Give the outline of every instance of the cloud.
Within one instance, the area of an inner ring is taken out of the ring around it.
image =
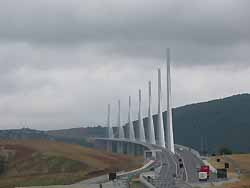
[[[164,0],[154,1],[136,0],[119,1],[111,0],[106,1],[90,0],[52,0],[22,0],[0,1],[0,116],[4,117],[1,126],[4,128],[20,126],[20,122],[25,120],[29,121],[32,127],[46,129],[84,125],[91,122],[104,123],[106,118],[106,104],[111,102],[114,116],[116,112],[116,104],[118,99],[122,99],[123,113],[123,122],[127,120],[127,104],[128,96],[131,95],[133,100],[134,118],[136,118],[138,88],[143,89],[144,116],[147,110],[147,80],[153,80],[154,96],[156,95],[156,71],[159,66],[164,70],[165,54],[166,47],[171,47],[173,70],[173,93],[175,106],[232,94],[249,91],[248,83],[250,59],[250,29],[248,8],[250,4],[249,0],[216,0],[204,1]],[[155,96],[154,105],[158,102]],[[117,121],[114,117],[113,124]]]
[[[75,0],[71,1],[61,0],[55,0],[52,2],[48,0],[38,1],[25,0],[21,2],[16,0],[10,0],[1,2],[0,15],[0,22],[1,28],[0,35],[0,39],[8,41],[17,41],[30,43],[34,45],[53,45],[57,46],[80,45],[94,45],[95,48],[106,53],[111,51],[122,56],[135,56],[153,58],[160,58],[166,47],[172,47],[175,51],[178,64],[184,64],[188,62],[191,64],[208,64],[212,62],[224,63],[225,54],[230,54],[233,58],[242,63],[249,61],[249,57],[245,52],[250,50],[250,27],[249,20],[250,14],[248,10],[250,3],[246,0],[232,1],[234,0],[215,0],[204,2],[195,0],[191,1],[148,1],[139,0],[135,1],[118,2],[113,0],[103,2],[97,1],[85,1]],[[243,49],[243,52],[235,51],[240,45]]]

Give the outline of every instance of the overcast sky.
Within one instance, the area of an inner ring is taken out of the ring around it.
[[[152,79],[154,112],[157,106],[157,68],[162,68],[163,90],[163,106],[166,110],[166,81],[165,52],[167,47],[171,47],[172,65],[172,80],[173,102],[174,106],[178,106],[237,94],[250,92],[250,0],[128,0],[124,1],[110,0],[11,0],[0,1],[0,125],[0,129],[27,127],[38,129],[54,129],[92,125],[106,123],[107,103],[111,104],[113,125],[117,120],[117,100],[121,98],[122,106],[122,118],[124,123],[127,119],[128,95],[132,95],[133,111],[133,119],[137,119],[138,101],[138,89],[142,88],[143,102],[143,113],[146,117],[148,103],[147,82]]]

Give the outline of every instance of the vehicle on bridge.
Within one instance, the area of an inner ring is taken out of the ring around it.
[[[202,165],[199,170],[198,172],[199,180],[200,181],[207,181],[209,179],[210,173],[210,167],[207,165]]]

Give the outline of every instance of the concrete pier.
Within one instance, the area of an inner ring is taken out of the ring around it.
[[[145,151],[150,149],[145,145],[145,146],[140,143],[126,142],[128,141],[115,140],[109,139],[111,140],[100,139],[96,139],[94,143],[94,147],[98,149],[110,152],[121,154],[125,154],[133,156],[143,156]]]

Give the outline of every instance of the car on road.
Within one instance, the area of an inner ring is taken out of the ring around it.
[[[207,173],[205,172],[199,172],[198,177],[199,177],[199,181],[207,181],[208,179]]]
[[[178,149],[181,151],[183,151],[183,148],[181,147]]]
[[[210,173],[210,167],[207,165],[202,165],[199,170],[198,172],[199,180],[202,181],[207,181],[209,179]]]

